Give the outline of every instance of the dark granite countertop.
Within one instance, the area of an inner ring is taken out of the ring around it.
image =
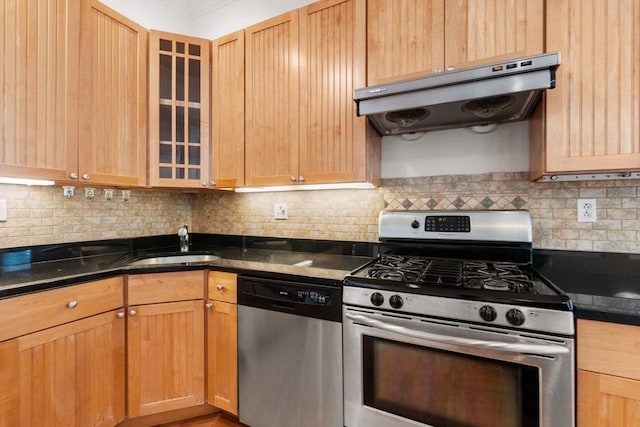
[[[534,255],[534,265],[539,272],[571,297],[574,307],[574,311],[577,318],[608,321],[640,325],[640,254],[587,252],[573,251],[543,250],[535,250]]]
[[[377,244],[365,242],[350,242],[202,234],[191,233],[191,253],[218,255],[220,259],[204,263],[188,264],[174,264],[145,267],[130,266],[133,261],[155,256],[175,254],[179,246],[177,236],[173,235],[62,244],[20,248],[0,249],[0,298],[7,297],[123,274],[201,269],[208,268],[250,275],[256,274],[313,280],[339,285],[347,274],[368,262],[377,254]],[[640,325],[640,254],[605,253],[535,249],[533,267],[571,297],[577,318],[600,320]]]
[[[367,243],[341,242],[237,236],[203,235],[191,234],[191,254],[213,254],[219,256],[218,260],[201,263],[160,265],[156,266],[130,266],[133,261],[151,257],[177,254],[178,241],[176,236],[156,236],[147,238],[125,239],[6,249],[0,251],[0,298],[32,292],[123,274],[201,269],[209,268],[246,274],[265,274],[304,278],[340,285],[345,275],[369,261],[374,256],[375,246]]]

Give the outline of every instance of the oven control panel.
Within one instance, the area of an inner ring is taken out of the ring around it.
[[[440,215],[436,216],[426,216],[425,221],[425,232],[459,232],[468,233],[471,231],[470,226],[470,216],[465,216]]]
[[[409,293],[379,289],[370,289],[359,287],[343,286],[343,304],[361,307],[372,310],[411,315],[421,315],[467,322],[479,323],[494,326],[567,335],[574,335],[573,313],[568,311],[531,307],[500,303],[476,301],[427,295],[420,295]]]

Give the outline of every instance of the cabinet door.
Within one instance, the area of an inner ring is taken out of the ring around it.
[[[43,0],[37,1],[3,0],[0,9],[0,22],[3,30],[0,34],[0,56],[2,63],[0,70],[0,86],[4,95],[0,107],[0,176],[66,180],[77,168],[78,121],[77,117],[78,87],[78,57],[80,17],[80,3],[76,0]]]
[[[117,311],[111,311],[0,343],[0,427],[25,426],[74,426],[78,427],[99,426],[114,426],[124,419],[125,372],[124,321],[116,315]]]
[[[127,344],[128,378],[128,416],[133,417],[159,413],[193,406],[204,403],[204,309],[202,300],[132,306],[128,308]]]
[[[306,183],[323,183],[361,181],[366,180],[367,160],[366,117],[356,117],[353,90],[365,86],[366,60],[366,0],[324,0],[300,9],[300,55],[305,59],[300,65],[301,94],[300,105],[300,175]]]
[[[546,133],[539,149],[543,154],[542,167],[532,166],[532,170],[541,169],[545,172],[609,171],[640,168],[640,48],[640,3],[635,0],[611,0],[593,1],[571,0],[547,0],[547,10],[554,13],[547,13],[547,51],[561,51],[562,62],[557,71],[557,88],[546,92]]]
[[[150,185],[158,187],[196,188],[208,187],[210,179],[209,160],[209,122],[210,118],[209,101],[209,83],[210,49],[208,40],[154,31],[150,31],[149,81],[149,167]]]
[[[245,105],[244,56],[245,52],[244,37],[244,31],[240,31],[212,41],[212,97],[212,104],[211,108],[212,118],[212,166],[213,186],[219,188],[230,188],[244,185],[244,121]]]
[[[640,427],[640,381],[586,371],[579,370],[577,380],[577,427]]]
[[[445,67],[460,68],[531,55],[544,53],[544,0],[445,0]],[[556,14],[554,8],[547,9]]]
[[[237,305],[219,301],[211,301],[208,305],[208,339],[207,343],[209,364],[208,369],[208,402],[213,405],[237,416],[238,411],[237,344]]]
[[[435,69],[444,67],[444,51],[445,47],[444,36],[444,0],[406,0],[402,1],[384,0],[367,0],[367,85],[374,85],[396,80],[420,76],[433,73]]]
[[[246,115],[245,120],[246,178],[244,182],[248,185],[276,185],[298,183],[299,88],[298,29],[298,10],[291,12],[250,27],[245,30],[246,55],[245,98]]]
[[[126,186],[146,186],[147,60],[147,30],[95,0],[83,0],[80,53],[81,67],[80,72],[79,119],[78,174],[81,182]]]

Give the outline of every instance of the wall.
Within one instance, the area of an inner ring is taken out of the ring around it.
[[[381,209],[413,210],[446,209],[529,209],[533,219],[534,246],[538,248],[595,251],[640,253],[640,183],[634,180],[576,182],[566,183],[538,183],[529,181],[527,172],[491,172],[471,175],[447,175],[427,177],[384,179],[381,187],[374,190],[299,191],[284,193],[224,194],[220,193],[195,196],[193,208],[194,224],[199,231],[226,234],[245,234],[267,236],[308,237],[323,239],[377,241],[377,215]],[[576,217],[577,198],[596,198],[598,222],[594,223],[578,223]],[[273,220],[273,204],[277,202],[288,203],[289,220]]]
[[[174,193],[165,193],[137,190],[132,191],[129,201],[123,201],[120,190],[111,201],[105,199],[103,190],[96,189],[95,198],[87,201],[77,188],[76,195],[68,200],[64,195],[61,187],[31,187],[19,185],[0,185],[0,199],[8,199],[8,221],[0,223],[0,247],[4,248],[43,244],[144,236],[176,233],[184,223],[192,224],[191,209],[193,195]]]

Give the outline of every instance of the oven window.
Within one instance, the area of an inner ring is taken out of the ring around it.
[[[538,368],[407,344],[368,336],[363,336],[363,384],[364,404],[399,416],[437,427],[493,427],[498,426],[539,427],[539,407]]]

